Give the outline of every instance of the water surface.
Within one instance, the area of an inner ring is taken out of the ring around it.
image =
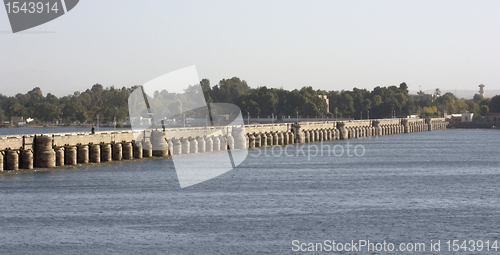
[[[304,242],[321,242],[328,239],[343,242],[366,240],[374,242],[425,242],[454,239],[500,240],[500,191],[499,154],[500,130],[439,130],[439,131],[394,135],[368,139],[356,139],[324,143],[323,156],[278,156],[266,156],[272,152],[253,150],[245,162],[235,169],[219,177],[191,187],[180,189],[171,160],[153,160],[98,167],[86,167],[49,172],[0,176],[0,253],[5,254],[291,254],[293,240]],[[364,156],[327,156],[326,149],[338,145],[336,153],[340,154],[340,146],[346,147],[348,141],[350,146],[364,146]],[[290,146],[286,152],[296,155],[297,146]],[[391,254],[388,252],[365,252],[351,254]],[[442,251],[434,254],[455,254]],[[425,254],[431,254],[428,245]]]

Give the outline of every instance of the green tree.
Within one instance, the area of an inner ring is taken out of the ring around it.
[[[489,107],[486,105],[481,105],[480,107],[480,111],[479,111],[481,116],[487,116],[489,112]]]
[[[489,104],[489,108],[490,112],[495,113],[500,113],[500,95],[495,95],[497,96],[492,97],[490,102]]]

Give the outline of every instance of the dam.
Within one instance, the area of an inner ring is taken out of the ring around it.
[[[65,166],[74,166],[95,163],[121,161],[154,157],[158,158],[182,155],[208,153],[214,153],[220,151],[271,146],[285,146],[291,144],[299,144],[326,141],[371,137],[446,129],[447,123],[444,118],[392,118],[390,119],[381,119],[286,123],[249,125],[241,126],[209,127],[170,128],[165,130],[123,131],[113,131],[73,133],[63,133],[32,135],[14,135],[0,136],[0,171],[14,171],[22,169],[45,168],[53,168]]]

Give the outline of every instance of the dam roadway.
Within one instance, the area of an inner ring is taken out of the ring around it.
[[[79,133],[63,133],[32,135],[12,135],[0,136],[0,171],[13,171],[21,169],[46,168],[53,168],[68,165],[72,166],[86,164],[156,157],[168,157],[188,154],[211,153],[232,149],[236,150],[268,146],[309,143],[314,142],[368,137],[446,129],[447,124],[444,118],[393,118],[385,119],[286,123],[217,127],[170,128],[165,130],[125,131],[106,131],[93,134],[89,132]]]

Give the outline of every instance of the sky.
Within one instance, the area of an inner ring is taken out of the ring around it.
[[[9,96],[26,92],[38,86],[43,92],[62,96],[85,90],[98,83],[104,86],[127,87],[143,84],[158,76],[195,64],[200,78],[208,78],[213,86],[223,79],[238,77],[253,87],[265,86],[293,90],[306,86],[326,90],[351,90],[355,87],[371,90],[377,86],[397,85],[406,81],[411,91],[441,89],[441,91],[466,90],[477,91],[479,83],[486,84],[485,91],[500,90],[500,1],[459,1],[417,1],[403,0],[387,1],[285,0],[191,1],[151,0],[147,1],[99,0],[82,0],[74,9],[52,21],[19,33],[12,33],[5,8],[0,10],[0,93]]]

